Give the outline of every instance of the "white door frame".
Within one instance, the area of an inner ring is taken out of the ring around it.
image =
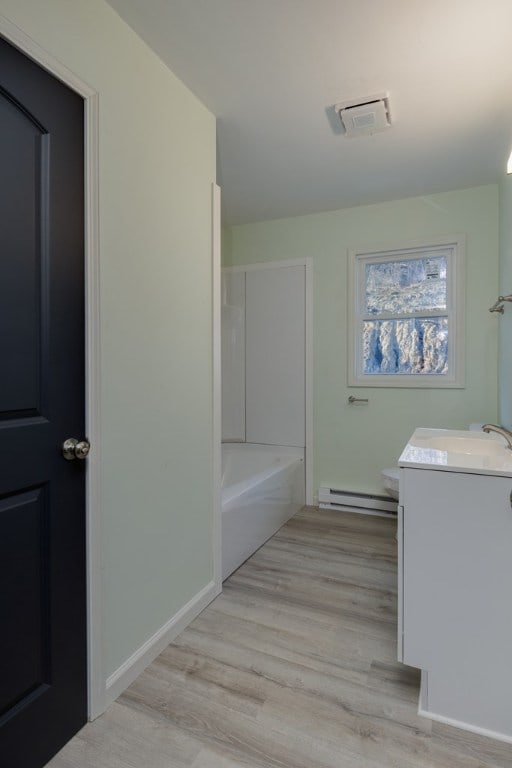
[[[313,260],[309,256],[305,258],[253,263],[244,265],[236,265],[223,268],[223,272],[232,273],[297,266],[305,266],[305,496],[307,505],[313,505],[314,501],[313,486],[313,394],[313,367],[314,363],[313,354]]]
[[[221,189],[216,183],[212,183],[212,442],[212,476],[213,514],[213,578],[219,594],[222,589],[222,569],[221,542],[222,538],[221,499],[222,463],[221,446],[222,428],[221,406],[222,400],[221,367]]]
[[[103,622],[103,561],[101,540],[102,516],[101,502],[100,413],[100,301],[99,268],[98,142],[98,93],[45,50],[39,44],[6,18],[0,14],[0,34],[22,52],[81,96],[84,100],[84,128],[85,132],[84,155],[85,187],[84,191],[85,221],[85,353],[86,395],[85,402],[86,434],[92,445],[91,454],[87,461],[86,488],[87,591],[88,717],[92,720],[106,709]]]

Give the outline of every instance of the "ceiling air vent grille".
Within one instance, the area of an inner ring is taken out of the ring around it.
[[[391,119],[388,94],[379,94],[374,96],[359,100],[340,103],[335,105],[335,110],[339,117],[347,137],[355,137],[369,135],[385,130],[391,126]]]

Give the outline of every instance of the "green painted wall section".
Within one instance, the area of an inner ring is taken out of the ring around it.
[[[0,0],[0,12],[99,93],[101,301],[101,382],[105,588],[104,598],[106,669],[109,676],[212,579],[211,332],[211,184],[215,179],[215,119],[103,0]]]
[[[489,185],[464,190],[288,219],[270,221],[233,227],[225,265],[311,257],[314,262],[314,486],[316,492],[320,484],[357,491],[381,492],[380,473],[382,468],[395,465],[402,448],[416,426],[465,428],[473,421],[495,420],[497,415],[497,367],[498,327],[488,308],[495,298],[498,285],[498,185]],[[466,386],[462,390],[351,388],[347,386],[347,253],[349,248],[368,247],[375,248],[459,233],[466,235]],[[351,406],[346,402],[350,393],[369,398],[369,406]]]
[[[512,304],[506,302],[503,316],[495,314],[500,330],[499,394],[500,416],[500,423],[512,429]],[[504,175],[500,182],[500,283],[499,294],[509,296],[512,292],[512,175]]]

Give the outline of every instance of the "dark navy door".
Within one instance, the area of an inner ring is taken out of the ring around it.
[[[66,461],[60,448],[66,437],[84,438],[84,247],[83,100],[0,37],[0,765],[9,768],[40,768],[86,721],[86,665],[85,460]]]

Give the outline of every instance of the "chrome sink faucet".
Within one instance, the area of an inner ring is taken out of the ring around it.
[[[508,449],[512,450],[512,432],[502,427],[496,425],[490,424],[486,424],[482,426],[482,430],[487,433],[495,432],[500,435],[506,440]]]

